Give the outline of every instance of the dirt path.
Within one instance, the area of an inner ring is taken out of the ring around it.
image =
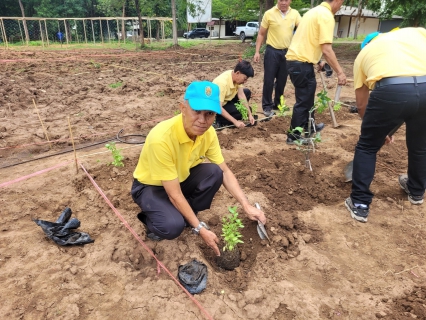
[[[7,186],[0,187],[0,300],[0,313],[6,319],[166,319],[181,320],[207,318],[163,269],[158,275],[156,262],[143,247],[148,246],[175,277],[179,266],[195,258],[207,264],[209,270],[207,289],[195,297],[213,319],[426,319],[425,217],[425,206],[412,206],[397,183],[397,175],[405,172],[407,164],[404,126],[398,131],[395,143],[382,149],[377,156],[376,176],[371,188],[375,194],[368,223],[362,224],[352,220],[343,203],[350,192],[350,184],[344,182],[342,170],[351,158],[359,134],[360,120],[345,107],[335,114],[340,127],[333,129],[329,113],[318,115],[316,119],[326,124],[317,152],[311,156],[313,172],[305,168],[303,155],[296,148],[285,144],[290,118],[275,118],[251,128],[221,130],[218,134],[226,161],[233,170],[250,201],[260,203],[268,217],[267,230],[273,241],[269,243],[259,240],[255,224],[244,217],[243,242],[240,248],[244,259],[240,267],[233,271],[223,271],[216,266],[210,250],[188,228],[177,240],[157,242],[146,240],[144,229],[136,217],[138,211],[129,194],[133,173],[142,145],[117,143],[125,158],[125,168],[116,168],[107,165],[112,159],[104,144],[124,128],[122,135],[146,135],[157,122],[174,115],[187,84],[195,80],[212,79],[225,70],[232,68],[249,44],[229,44],[215,47],[206,44],[191,50],[152,52],[83,51],[79,52],[0,52],[0,184],[10,182]],[[84,246],[60,247],[47,239],[32,219],[55,220],[67,205],[81,222],[79,230],[89,233],[95,242]],[[222,188],[215,198],[211,209],[200,213],[216,233],[220,234],[220,219],[236,201]],[[143,240],[144,245],[138,242],[97,191],[81,168],[76,174],[67,118],[71,123],[80,161],[127,223]],[[334,49],[348,77],[352,78],[352,62],[357,53],[357,45],[340,44]],[[262,64],[255,64],[255,77],[247,82],[261,111]],[[351,81],[342,91],[341,100],[350,105],[355,100]],[[289,105],[294,104],[294,90],[289,80],[284,94]],[[335,79],[326,79],[329,96],[334,97]],[[14,180],[36,172],[41,174],[20,181]],[[141,136],[132,136],[133,141],[140,141]],[[323,89],[318,76],[318,90]],[[45,130],[51,143],[46,142]]]

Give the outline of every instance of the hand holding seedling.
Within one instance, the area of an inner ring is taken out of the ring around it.
[[[205,228],[201,228],[200,233],[200,235],[204,241],[209,247],[213,249],[213,250],[217,256],[220,256],[220,251],[217,244],[219,243],[219,240],[217,236],[212,231],[208,230]]]

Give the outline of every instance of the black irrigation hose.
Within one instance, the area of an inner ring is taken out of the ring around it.
[[[82,146],[75,148],[75,150],[79,150],[108,142],[112,141],[116,141],[128,144],[140,144],[145,142],[132,142],[124,140],[121,139],[123,138],[134,137],[136,136],[141,137],[147,137],[144,135],[129,135],[121,136],[120,138],[120,134],[125,130],[123,129],[122,129],[117,133],[116,138],[108,138],[108,139],[93,143],[89,145]],[[71,152],[74,150],[72,149],[68,149],[70,150],[64,150],[53,154],[47,155],[40,157],[31,159],[17,163],[15,163],[7,165],[0,167],[0,169],[2,169],[7,168],[26,163],[51,157]]]

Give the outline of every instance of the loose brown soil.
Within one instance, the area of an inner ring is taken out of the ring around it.
[[[359,133],[360,119],[344,106],[336,115],[339,127],[333,128],[329,113],[317,115],[317,121],[327,124],[322,134],[323,141],[311,157],[313,172],[306,168],[303,153],[285,143],[290,118],[276,118],[245,129],[226,129],[218,132],[225,159],[237,177],[250,202],[260,204],[268,219],[266,226],[271,242],[259,239],[255,222],[248,220],[239,208],[244,224],[240,266],[232,271],[223,270],[214,263],[213,253],[189,228],[173,241],[153,242],[145,238],[145,230],[136,216],[139,211],[129,194],[134,170],[142,145],[117,143],[125,158],[125,167],[117,168],[107,165],[113,160],[103,144],[119,135],[129,142],[140,142],[156,123],[173,115],[188,83],[195,80],[211,80],[225,70],[231,69],[249,44],[233,43],[222,45],[206,42],[195,49],[154,52],[137,52],[90,50],[85,51],[35,52],[0,51],[0,184],[10,182],[0,187],[0,299],[0,314],[6,319],[203,319],[204,314],[149,254],[146,248],[150,248],[157,258],[176,278],[178,267],[194,259],[204,262],[208,267],[207,289],[195,297],[213,319],[426,319],[425,207],[411,205],[397,183],[397,175],[406,171],[407,162],[404,126],[397,132],[395,142],[378,153],[375,179],[371,187],[375,195],[367,225],[354,221],[343,204],[350,191],[350,184],[344,182],[343,169],[352,158]],[[60,247],[47,238],[32,219],[55,220],[67,205],[81,222],[80,230],[89,233],[95,242],[84,246]],[[211,209],[201,212],[200,216],[218,236],[221,232],[220,220],[236,202],[223,187],[214,199]],[[67,118],[71,124],[79,160],[126,222],[122,222],[93,185],[81,168],[76,172]],[[339,45],[334,48],[348,78],[352,78],[352,65],[358,50],[355,45]],[[260,116],[263,64],[254,64],[255,77],[246,84],[252,91]],[[341,100],[350,105],[354,103],[353,85],[350,81],[342,91]],[[284,93],[289,105],[294,105],[294,88],[289,81]],[[329,96],[334,97],[336,79],[326,79]],[[144,241],[140,244],[126,227],[127,223]],[[41,173],[19,181],[15,180],[37,172]],[[318,75],[318,91],[323,88]],[[66,164],[45,172],[39,171],[61,165]]]

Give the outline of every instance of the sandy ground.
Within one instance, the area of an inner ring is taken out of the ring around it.
[[[146,238],[144,229],[136,217],[138,208],[129,195],[133,173],[144,136],[159,121],[173,116],[188,83],[194,80],[211,80],[225,70],[231,69],[249,44],[230,44],[219,46],[206,42],[195,49],[154,52],[134,52],[97,50],[49,52],[32,52],[0,51],[0,282],[0,314],[6,319],[247,319],[426,319],[425,221],[425,206],[412,206],[396,181],[399,173],[405,173],[407,162],[404,127],[399,130],[394,144],[383,148],[378,154],[376,173],[372,188],[375,194],[368,223],[364,224],[354,221],[342,203],[350,192],[350,184],[344,182],[342,170],[351,159],[359,133],[360,118],[344,107],[336,113],[339,128],[333,128],[330,116],[327,112],[316,117],[326,125],[316,152],[311,157],[313,172],[306,168],[303,153],[284,143],[290,119],[284,116],[243,129],[226,129],[218,132],[226,161],[235,173],[249,200],[260,204],[268,217],[267,228],[272,242],[261,241],[256,232],[256,224],[248,220],[239,208],[244,223],[241,266],[233,271],[225,271],[216,266],[211,250],[188,229],[174,241],[153,242]],[[67,205],[81,222],[79,230],[89,233],[96,242],[82,246],[60,247],[48,239],[32,219],[55,220]],[[179,267],[195,258],[208,266],[208,281],[206,290],[191,300],[173,280]],[[220,220],[235,201],[226,190],[220,189],[210,209],[199,214],[219,236],[221,227]],[[356,45],[340,44],[334,48],[348,78],[352,78],[352,64],[358,50]],[[107,164],[113,160],[104,144],[114,139],[122,128],[121,141],[116,144],[125,157],[125,167],[116,168]],[[255,77],[247,82],[260,111],[263,66],[255,63]],[[341,100],[351,106],[354,100],[353,86],[350,82],[342,91]],[[71,125],[79,163],[77,172],[72,151],[68,119]],[[294,90],[289,80],[284,94],[289,105],[294,104]],[[333,78],[327,80],[328,95],[333,98],[337,81]],[[101,196],[87,176],[92,177],[106,197]],[[142,242],[135,238],[127,227],[131,228]],[[323,88],[318,75],[318,91]],[[156,257],[160,264],[151,256],[149,249]]]

